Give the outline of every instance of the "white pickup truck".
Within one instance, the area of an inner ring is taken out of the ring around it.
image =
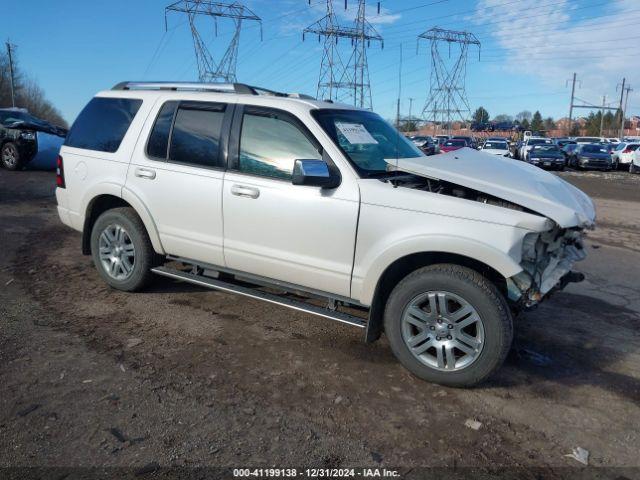
[[[501,365],[510,348],[513,332],[512,313],[539,303],[547,294],[583,277],[571,267],[585,256],[582,234],[595,223],[594,205],[589,197],[560,178],[525,163],[487,155],[467,148],[429,158],[375,113],[295,94],[283,94],[245,85],[125,82],[94,97],[75,120],[58,159],[56,200],[61,221],[82,233],[82,252],[92,255],[99,275],[116,290],[138,291],[156,274],[274,303],[365,329],[365,341],[372,342],[385,332],[392,350],[403,365],[420,378],[452,386],[469,386],[484,380]]]

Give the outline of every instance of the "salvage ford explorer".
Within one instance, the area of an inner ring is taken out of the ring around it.
[[[288,307],[361,328],[368,343],[385,334],[396,357],[412,373],[425,380],[453,386],[472,386],[488,378],[502,363],[512,344],[514,314],[541,302],[548,294],[584,277],[571,269],[584,256],[583,233],[594,226],[594,205],[587,195],[559,178],[534,166],[464,148],[429,158],[375,113],[296,94],[285,94],[240,84],[159,83],[123,82],[93,98],[76,119],[58,158],[57,189],[58,212],[62,222],[82,233],[82,252],[92,256],[99,275],[113,288],[126,291],[141,291],[155,274]]]

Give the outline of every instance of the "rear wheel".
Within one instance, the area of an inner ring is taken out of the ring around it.
[[[638,173],[638,169],[632,161],[629,166],[629,172],[632,173]]]
[[[389,297],[385,311],[385,330],[394,353],[401,363],[415,375],[425,380],[454,387],[466,387],[476,385],[490,376],[503,362],[510,348],[513,334],[512,317],[503,297],[494,285],[475,271],[456,265],[442,264],[422,268],[410,274],[396,286]]]
[[[100,275],[110,286],[123,291],[139,291],[148,284],[152,277],[151,269],[160,263],[161,257],[155,253],[143,223],[133,209],[124,207],[109,210],[100,215],[94,224],[91,235],[91,250],[94,263]]]
[[[22,165],[22,161],[21,156],[17,147],[14,143],[10,142],[6,142],[2,147],[0,155],[3,167],[8,170],[15,171],[21,169]]]

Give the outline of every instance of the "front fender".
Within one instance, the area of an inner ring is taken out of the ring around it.
[[[461,255],[481,262],[491,267],[506,278],[510,277],[522,271],[522,267],[512,258],[507,254],[488,244],[468,238],[445,235],[421,235],[406,239],[390,245],[383,250],[369,256],[370,261],[366,261],[358,270],[358,276],[355,269],[352,284],[352,297],[358,299],[363,305],[371,305],[377,284],[385,270],[396,261],[402,258],[413,254],[434,252]]]

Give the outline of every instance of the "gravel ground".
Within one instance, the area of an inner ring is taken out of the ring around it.
[[[169,467],[399,467],[403,478],[423,478],[426,466],[445,476],[495,471],[518,478],[566,478],[571,475],[600,475],[604,478],[639,478],[640,370],[640,288],[637,281],[640,262],[638,211],[640,204],[639,175],[567,172],[560,174],[595,198],[602,227],[590,233],[589,256],[580,266],[588,281],[573,285],[517,320],[515,346],[504,367],[489,383],[467,390],[445,388],[416,380],[396,362],[384,338],[372,346],[364,344],[359,330],[275,306],[159,278],[145,293],[127,294],[109,289],[99,278],[88,257],[80,255],[80,235],[61,225],[56,216],[52,174],[41,172],[0,172],[0,466],[7,477],[22,478],[34,472],[6,467],[58,467],[60,475],[45,474],[42,479],[91,472],[80,467],[122,467],[118,474],[137,472],[141,477],[162,477]],[[589,468],[566,456],[578,446],[590,451]],[[481,424],[477,430],[465,425],[471,419]]]

